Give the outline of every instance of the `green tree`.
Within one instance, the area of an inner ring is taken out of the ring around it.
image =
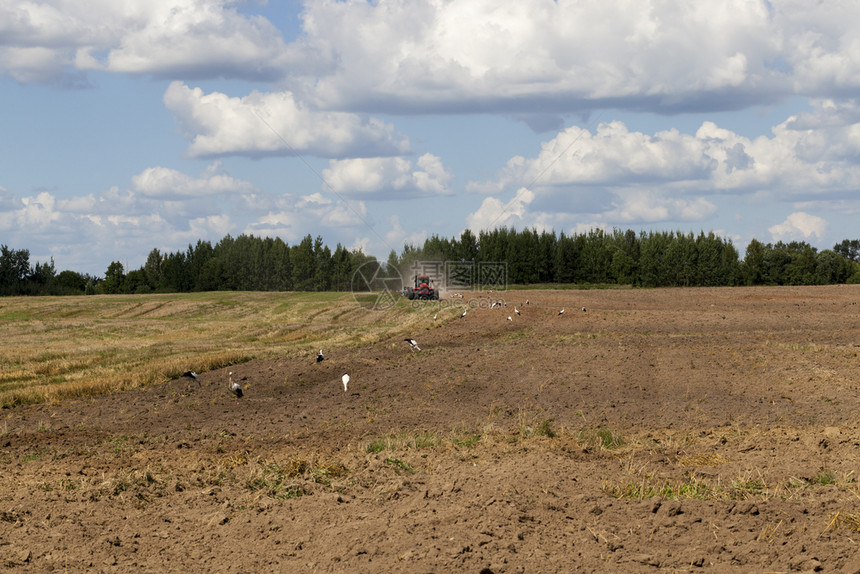
[[[314,241],[309,233],[298,245],[291,247],[290,259],[292,263],[292,274],[294,289],[298,291],[309,291],[313,289],[314,283],[314,277],[316,269],[316,260],[314,252]]]
[[[163,257],[159,250],[155,247],[149,254],[144,265],[144,271],[146,282],[153,290],[159,290],[162,286],[162,273]]]
[[[756,239],[752,239],[747,247],[745,257],[741,267],[741,275],[745,284],[749,286],[763,284],[765,280],[765,254],[766,250],[765,245]]]
[[[123,292],[125,279],[124,266],[118,261],[112,261],[109,265],[106,271],[104,280],[99,285],[101,292],[107,294],[117,294]]]
[[[829,284],[844,283],[848,278],[851,271],[851,265],[850,260],[843,257],[833,250],[823,250],[816,256],[816,284]]]
[[[30,273],[29,256],[29,251],[25,249],[18,250],[10,249],[5,244],[0,247],[0,294],[11,295],[19,294],[22,290],[24,278]]]
[[[852,261],[860,263],[860,240],[857,239],[853,240],[844,239],[841,243],[834,245],[833,251],[843,257]]]
[[[69,270],[64,270],[57,275],[53,283],[56,295],[79,295],[83,294],[86,288],[87,282],[85,278],[82,274]]]

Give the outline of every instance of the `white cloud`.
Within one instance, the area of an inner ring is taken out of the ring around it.
[[[388,158],[359,158],[340,160],[331,160],[328,168],[323,171],[323,177],[328,187],[337,193],[374,196],[381,199],[401,199],[435,195],[448,195],[452,193],[449,186],[452,176],[444,167],[440,158],[428,153],[420,157],[414,169],[412,162],[400,157]]]
[[[249,194],[242,192],[249,184],[225,176],[217,162],[206,168],[198,179],[174,170],[145,170],[132,180],[131,189],[112,187],[101,192],[62,198],[49,191],[19,198],[0,187],[0,234],[10,246],[30,249],[32,260],[54,256],[59,270],[64,268],[102,276],[110,261],[120,261],[134,269],[143,264],[148,253],[155,247],[163,251],[181,251],[200,240],[217,242],[229,233],[247,233],[259,236],[279,237],[289,242],[296,242],[309,233],[324,236],[328,244],[345,236],[352,240],[354,230],[373,225],[373,219],[363,201],[333,201],[319,193],[304,196],[292,195],[273,196],[259,191]],[[225,180],[229,183],[219,188],[225,193],[214,195],[192,196],[207,185],[217,185]],[[163,183],[165,179],[186,194],[179,196],[168,194]],[[236,204],[246,206],[251,202],[258,204],[256,209],[235,209]],[[159,172],[164,178],[150,177]]]
[[[713,215],[717,210],[716,205],[704,198],[687,199],[676,197],[667,197],[658,192],[643,190],[637,190],[618,194],[618,200],[615,208],[602,214],[602,218],[610,222],[629,223],[676,221],[701,221]]]
[[[785,94],[816,95],[832,88],[855,89],[860,85],[860,56],[852,23],[860,19],[860,6],[846,2],[826,9],[809,2],[753,2],[745,0],[699,3],[645,1],[605,2],[526,0],[520,2],[419,0],[384,2],[320,2],[307,4],[304,16],[305,37],[294,47],[319,65],[305,70],[304,88],[322,107],[369,110],[394,107],[418,113],[480,107],[484,111],[534,110],[536,101],[565,112],[597,108],[605,101],[624,108],[628,101],[640,109],[679,111],[695,109],[735,109],[748,106],[750,93],[771,102]]]
[[[800,238],[807,239],[814,235],[819,239],[823,237],[827,227],[827,223],[823,218],[803,212],[794,212],[787,217],[783,222],[768,228],[772,236],[774,241],[788,241]]]
[[[25,0],[7,0],[0,9],[0,73],[5,72],[21,82],[50,81],[90,70],[177,77],[215,78],[232,77],[253,80],[276,79],[293,60],[279,30],[267,19],[240,14],[232,0],[150,0],[146,2],[117,2],[110,0],[63,0],[56,2],[36,2]]]
[[[705,153],[705,143],[701,140],[672,130],[660,132],[652,136],[638,132],[630,132],[622,122],[601,123],[593,135],[589,130],[574,126],[564,130],[551,140],[542,144],[540,153],[533,160],[517,156],[509,160],[495,181],[487,183],[470,183],[468,189],[474,191],[495,191],[512,185],[547,186],[578,184],[626,185],[630,182],[684,181],[705,179],[717,166],[716,160]]]
[[[534,114],[539,102],[542,116],[613,106],[672,112],[744,108],[753,100],[774,102],[787,95],[822,96],[834,90],[852,94],[860,85],[860,55],[854,23],[860,19],[860,5],[851,2],[831,3],[824,10],[814,2],[730,0],[718,2],[663,2],[656,0],[606,2],[530,0],[502,3],[496,1],[396,0],[385,2],[306,2],[300,15],[304,32],[293,44],[285,44],[281,31],[268,19],[243,13],[235,0],[152,0],[148,2],[118,2],[111,0],[62,0],[55,2],[8,0],[0,7],[0,70],[22,82],[56,80],[81,84],[81,74],[90,70],[189,79],[235,78],[256,81],[283,81],[315,107],[341,110],[416,113],[473,110],[492,113]]]
[[[185,135],[191,142],[187,151],[189,156],[197,158],[236,155],[259,157],[270,155],[315,155],[325,157],[398,155],[409,151],[408,139],[395,132],[392,126],[379,120],[349,113],[312,111],[297,102],[290,92],[264,94],[256,91],[242,98],[231,97],[219,92],[205,94],[201,88],[191,88],[180,82],[172,82],[164,94],[164,104],[180,124]]]
[[[146,197],[176,199],[232,193],[251,194],[255,189],[251,183],[235,179],[221,170],[219,161],[209,166],[200,178],[194,178],[176,170],[162,167],[147,168],[142,172],[132,177],[132,188]]]
[[[529,204],[534,200],[536,194],[525,188],[521,188],[511,200],[504,204],[498,199],[494,197],[488,197],[484,199],[478,210],[466,216],[467,227],[475,232],[506,226],[514,227],[523,221]]]
[[[514,156],[492,180],[467,183],[466,190],[497,195],[526,184],[536,195],[529,218],[551,212],[556,221],[564,220],[563,214],[582,216],[615,224],[703,221],[716,216],[719,209],[707,196],[731,195],[757,197],[759,201],[792,201],[797,206],[839,206],[843,212],[860,211],[860,200],[855,192],[860,186],[860,165],[855,161],[860,152],[860,114],[853,102],[820,101],[815,112],[791,118],[773,128],[772,135],[749,139],[706,120],[692,136],[671,129],[650,135],[631,131],[619,121],[599,125],[594,133],[578,127],[569,127],[542,144],[536,157]],[[481,210],[502,211],[501,202],[485,202]]]
[[[399,216],[392,215],[387,218],[387,221],[391,227],[384,237],[386,247],[389,247],[388,252],[392,249],[399,253],[397,247],[409,244],[419,246],[423,245],[428,236],[426,231],[422,230],[409,233],[405,229],[400,222]]]

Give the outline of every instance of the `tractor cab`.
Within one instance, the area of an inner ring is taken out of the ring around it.
[[[425,275],[414,275],[414,287],[407,287],[407,297],[411,300],[417,299],[426,300],[439,300],[438,292],[432,285],[430,277]]]

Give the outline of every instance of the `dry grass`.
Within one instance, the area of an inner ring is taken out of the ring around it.
[[[189,370],[203,372],[254,358],[302,356],[321,348],[346,347],[368,344],[409,329],[433,310],[414,309],[404,300],[385,312],[369,311],[358,305],[350,293],[267,293],[217,292],[194,294],[135,295],[25,298],[15,297],[0,299],[0,321],[4,343],[0,351],[0,407],[98,394],[166,382]]]

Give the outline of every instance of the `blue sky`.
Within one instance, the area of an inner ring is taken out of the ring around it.
[[[53,257],[57,268],[102,275],[112,260],[138,269],[153,248],[176,252],[201,239],[217,242],[227,233],[278,236],[293,245],[309,234],[384,258],[392,250],[436,234],[448,237],[501,225],[571,232],[606,229],[713,231],[732,240],[742,254],[752,237],[766,242],[801,240],[823,249],[859,236],[860,190],[860,36],[860,4],[853,2],[727,0],[708,2],[657,1],[527,0],[292,1],[154,0],[148,2],[7,0],[0,11],[0,243],[30,250],[32,264]]]

